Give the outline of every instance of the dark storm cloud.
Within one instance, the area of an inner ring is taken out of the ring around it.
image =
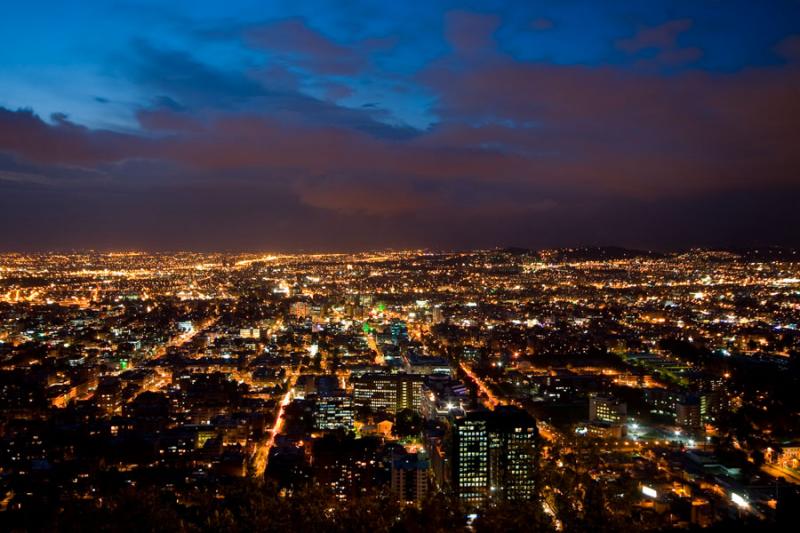
[[[342,127],[362,131],[375,136],[391,138],[407,138],[417,133],[412,127],[386,123],[383,111],[379,109],[369,110],[355,109],[339,106],[334,102],[312,97],[293,87],[285,71],[276,66],[256,67],[246,71],[223,71],[203,64],[186,52],[160,50],[139,41],[130,67],[140,84],[161,94],[153,104],[140,110],[137,115],[145,129],[197,129],[201,119],[221,113],[279,117],[288,121]],[[331,83],[329,89],[341,97],[342,89]]]
[[[527,174],[528,179],[613,189],[630,195],[679,194],[702,190],[739,188],[775,184],[797,183],[800,155],[795,148],[800,140],[800,103],[796,96],[800,81],[798,66],[753,68],[730,74],[688,71],[664,77],[654,73],[629,71],[610,66],[557,66],[540,63],[523,64],[498,55],[491,61],[477,61],[469,70],[462,67],[470,52],[462,49],[458,58],[442,60],[427,70],[423,78],[441,95],[439,109],[444,125],[432,134],[440,145],[505,147],[515,154],[525,154],[518,174]],[[633,47],[671,44],[673,29],[662,35],[649,35]],[[487,39],[492,29],[487,25],[484,37],[475,35],[475,23],[468,24],[474,40]]]
[[[758,174],[760,183],[787,183],[795,180],[800,157],[794,148],[799,140],[800,107],[794,94],[800,78],[796,68],[768,68],[728,75],[682,74],[665,79],[655,75],[626,73],[611,68],[557,67],[540,64],[519,64],[500,56],[471,69],[455,68],[445,59],[424,77],[440,95],[439,110],[443,121],[429,132],[406,140],[397,140],[390,127],[373,121],[368,114],[295,94],[276,96],[269,111],[217,110],[198,116],[169,109],[144,109],[138,115],[145,129],[173,134],[156,142],[148,137],[83,128],[57,116],[51,124],[26,111],[0,113],[0,141],[4,150],[36,161],[56,164],[108,162],[133,157],[158,158],[221,171],[247,167],[282,169],[300,175],[348,174],[399,175],[435,180],[473,179],[494,187],[507,183],[558,184],[567,187],[611,188],[630,195],[673,194],[710,189],[747,187]],[[243,92],[270,100],[266,93],[211,75],[204,68],[188,68],[188,79],[216,79],[203,90],[210,102],[216,92],[232,87],[246,87]],[[176,86],[160,86],[179,98],[187,95],[183,80]],[[352,196],[341,200],[352,205]],[[459,54],[473,49],[459,47]],[[393,187],[391,179],[382,189]]]
[[[51,123],[46,122],[29,110],[12,111],[0,107],[0,151],[13,154],[25,159],[40,163],[65,164],[84,164],[89,165],[119,160],[147,149],[148,141],[140,136],[103,130],[94,130],[72,123],[63,115],[55,115]]]
[[[509,55],[498,43],[502,17],[458,11],[441,17],[447,52],[418,72],[397,78],[429,95],[436,122],[426,129],[409,128],[379,103],[342,104],[358,92],[351,76],[364,75],[366,81],[382,75],[370,57],[387,42],[373,39],[335,40],[296,17],[216,34],[227,43],[243,38],[265,61],[225,67],[200,60],[199,55],[137,41],[119,69],[150,96],[134,110],[138,128],[123,132],[80,126],[61,114],[45,119],[28,110],[0,109],[0,225],[26,229],[0,235],[0,247],[127,246],[167,248],[283,248],[352,249],[370,247],[424,245],[443,247],[601,243],[674,246],[759,242],[799,242],[800,234],[792,215],[800,189],[800,72],[791,35],[775,46],[787,61],[717,73],[689,68],[701,53],[681,40],[696,24],[687,18],[640,26],[612,41],[616,54],[631,58],[632,68],[610,62],[592,65],[526,62]],[[654,66],[682,67],[665,74]],[[307,90],[309,83],[320,91],[315,96]],[[540,22],[539,30],[558,30]]]
[[[143,41],[137,41],[134,45],[134,52],[129,69],[135,79],[143,86],[162,94],[168,107],[202,108],[207,107],[222,108],[234,106],[255,97],[266,95],[266,89],[260,84],[236,72],[224,72],[199,62],[187,52],[181,51],[158,49]]]

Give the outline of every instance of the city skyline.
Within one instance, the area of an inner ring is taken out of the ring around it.
[[[800,323],[800,251],[698,251],[662,254],[593,250],[492,250],[456,253],[392,252],[347,254],[129,253],[0,254],[0,525],[10,531],[426,531],[660,531],[709,527],[719,530],[792,530],[800,502]]]
[[[97,250],[357,251],[383,249],[461,250],[518,247],[537,249],[602,245],[662,251],[698,247],[800,246],[800,228],[793,219],[800,193],[800,106],[800,5],[796,2],[616,2],[428,2],[421,6],[380,2],[237,2],[82,2],[76,6],[47,1],[5,6],[0,26],[0,88],[0,251]]]
[[[29,0],[0,6],[0,531],[435,533],[679,531],[792,531],[800,520],[800,13],[800,0],[432,0],[421,2],[374,0]]]

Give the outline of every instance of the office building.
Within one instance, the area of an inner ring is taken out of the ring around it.
[[[394,413],[404,409],[419,409],[420,405],[423,378],[417,375],[397,374],[367,374],[356,378],[352,381],[354,390],[354,404],[358,407],[368,407],[373,410]]]
[[[493,411],[473,412],[453,424],[453,489],[462,502],[468,505],[479,505],[490,499],[509,501],[527,500],[534,496],[535,482],[535,454],[538,436],[535,420],[524,410],[510,406],[502,406]]]
[[[311,316],[311,306],[308,302],[304,301],[295,301],[290,306],[290,314],[295,317],[300,318],[305,318]]]
[[[589,399],[589,420],[592,422],[605,422],[611,424],[624,424],[627,416],[627,407],[625,403],[611,398],[593,395]]]
[[[332,430],[339,429],[352,430],[354,422],[354,414],[352,398],[343,390],[328,392],[322,392],[317,395],[315,400],[314,421],[314,427],[318,430]]]

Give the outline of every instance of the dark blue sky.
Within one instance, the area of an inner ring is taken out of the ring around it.
[[[663,248],[699,245],[800,244],[796,213],[800,204],[800,1],[670,1],[432,2],[97,1],[9,2],[0,18],[0,227],[0,249],[97,248],[336,250],[406,246],[453,247],[609,244]]]

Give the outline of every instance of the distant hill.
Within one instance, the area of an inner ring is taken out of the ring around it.
[[[661,252],[626,248],[617,246],[582,246],[584,247],[546,249],[536,250],[519,247],[509,247],[495,250],[494,253],[500,256],[525,256],[543,261],[562,262],[597,261],[641,258],[646,259],[656,259],[672,257],[690,256],[716,262],[735,261],[760,262],[783,261],[795,262],[800,261],[800,249],[774,246],[767,246],[747,248],[741,247],[736,248],[732,247],[698,248]]]
[[[774,246],[766,246],[764,247],[740,248],[722,248],[723,251],[733,254],[746,261],[758,262],[787,261],[795,262],[800,261],[800,250],[793,248]]]
[[[563,262],[576,261],[597,261],[627,259],[644,258],[655,259],[664,257],[666,255],[658,252],[630,249],[621,247],[605,246],[599,246],[597,247],[587,247],[569,248],[550,250],[542,250],[536,253],[542,260]]]

